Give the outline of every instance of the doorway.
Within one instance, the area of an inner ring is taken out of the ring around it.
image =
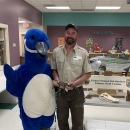
[[[9,49],[9,42],[8,29],[8,25],[0,23],[0,70],[3,70],[3,66],[5,62],[6,63],[10,64],[10,60]]]

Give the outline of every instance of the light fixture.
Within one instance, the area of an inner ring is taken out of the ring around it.
[[[48,6],[45,8],[50,9],[71,9],[67,6],[58,6],[60,7],[56,6]]]
[[[120,9],[122,7],[112,6],[99,6],[95,7],[95,9]]]
[[[25,23],[25,21],[18,21],[18,23]]]

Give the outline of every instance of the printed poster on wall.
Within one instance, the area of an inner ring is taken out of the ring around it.
[[[93,46],[93,38],[86,38],[86,47],[88,48],[92,48]]]
[[[122,44],[123,38],[116,38],[116,41],[115,46],[117,49],[121,49],[122,48]]]
[[[64,37],[58,37],[58,46],[59,46],[64,44]]]

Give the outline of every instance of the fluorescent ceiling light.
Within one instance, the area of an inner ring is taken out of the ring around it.
[[[59,7],[61,6],[57,7],[53,6],[49,6],[45,8],[50,9],[71,9],[67,6],[65,6],[63,7],[64,6]]]
[[[122,7],[117,7],[111,6],[113,7],[109,6],[98,6],[94,8],[97,9],[120,9]]]

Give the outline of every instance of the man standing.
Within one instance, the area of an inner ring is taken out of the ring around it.
[[[65,37],[65,44],[54,49],[53,52],[51,60],[51,67],[53,71],[53,76],[55,81],[56,81],[53,85],[59,87],[59,95],[57,99],[57,116],[59,128],[61,130],[69,130],[68,117],[69,119],[69,110],[70,108],[72,119],[72,130],[83,130],[83,125],[84,105],[84,94],[82,84],[83,86],[84,81],[85,81],[90,78],[91,74],[91,69],[90,65],[88,61],[88,52],[83,48],[77,45],[76,40],[77,42],[78,35],[78,31],[77,27],[73,24],[68,24],[65,28],[64,39]],[[66,83],[66,86],[58,85],[61,83],[59,82]]]

